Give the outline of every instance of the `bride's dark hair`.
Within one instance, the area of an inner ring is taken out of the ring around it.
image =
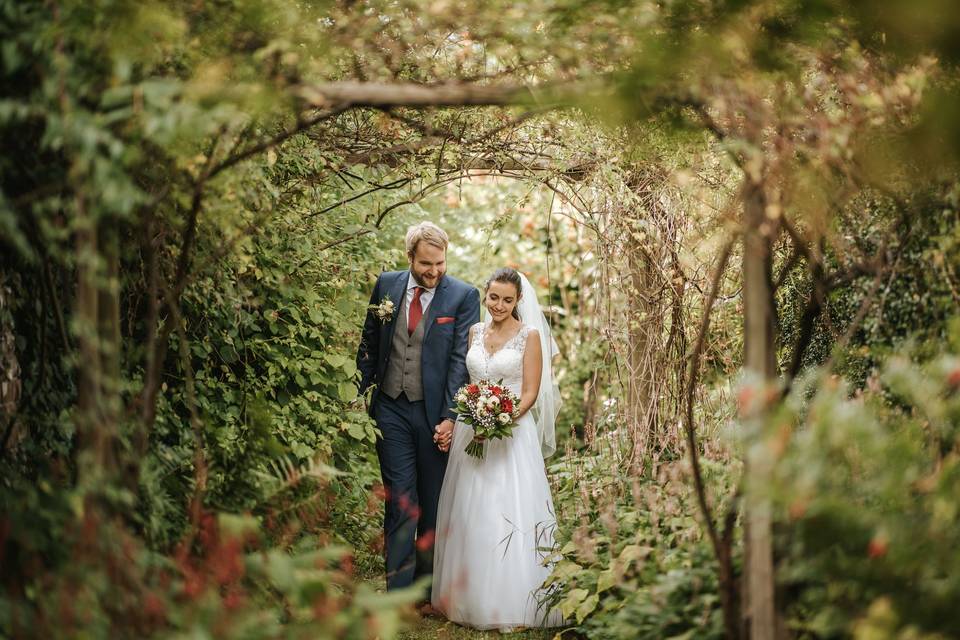
[[[487,281],[484,290],[485,295],[491,283],[497,282],[513,284],[517,292],[517,303],[522,296],[522,284],[520,275],[515,269],[508,267],[501,267],[495,271]],[[512,311],[512,315],[515,319],[520,320],[520,316],[515,305]]]

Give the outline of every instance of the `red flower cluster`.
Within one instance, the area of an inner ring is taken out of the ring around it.
[[[503,385],[501,380],[497,385],[484,380],[479,381],[465,385],[457,393],[454,398],[456,405],[454,409],[462,422],[473,427],[474,437],[465,450],[470,456],[483,459],[484,441],[510,437],[519,415],[519,398],[508,388]]]

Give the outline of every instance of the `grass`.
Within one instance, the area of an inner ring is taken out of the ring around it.
[[[442,618],[428,617],[416,619],[410,624],[410,628],[398,634],[398,640],[425,640],[429,639],[450,640],[491,640],[499,638],[513,640],[548,640],[554,637],[561,629],[554,629],[549,630],[533,629],[525,630],[514,633],[502,633],[498,631],[482,631],[462,626]],[[367,574],[360,578],[365,582],[373,584],[378,591],[384,591],[384,578],[382,574],[372,575]]]

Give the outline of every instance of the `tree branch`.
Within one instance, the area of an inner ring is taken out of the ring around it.
[[[738,618],[736,611],[736,586],[734,582],[731,552],[730,547],[725,543],[729,536],[725,530],[722,540],[715,523],[707,499],[699,458],[697,438],[693,415],[695,391],[698,377],[700,361],[708,333],[712,308],[718,294],[726,267],[736,238],[732,236],[722,248],[711,282],[709,295],[704,304],[704,309],[693,352],[690,357],[690,369],[685,391],[686,409],[684,416],[687,443],[698,504],[719,566],[719,580],[721,588],[721,597],[725,611],[725,620],[729,625]]]
[[[232,154],[218,164],[209,169],[206,178],[208,179],[241,162],[278,145],[291,137],[312,127],[324,120],[334,117],[347,110],[349,106],[341,106],[324,110],[305,120],[298,116],[297,123],[289,129],[285,129],[278,134],[243,150]]]
[[[427,107],[483,106],[507,105],[533,102],[534,98],[528,86],[495,86],[455,83],[429,85],[414,83],[391,83],[343,81],[300,86],[297,94],[315,107],[328,109],[335,105],[343,109],[361,107],[385,109],[396,107],[422,108]]]

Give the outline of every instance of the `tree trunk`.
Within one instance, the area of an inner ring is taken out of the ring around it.
[[[86,211],[86,204],[79,195],[76,199],[76,223],[75,242],[77,287],[74,313],[78,351],[77,374],[78,404],[75,417],[78,443],[78,469],[81,483],[91,487],[100,486],[101,474],[104,468],[106,451],[102,416],[101,379],[101,355],[99,345],[99,334],[98,237],[96,224]]]
[[[744,363],[749,385],[754,385],[752,407],[758,407],[746,418],[757,430],[765,419],[766,411],[764,397],[775,376],[774,331],[774,310],[772,306],[771,247],[771,222],[765,216],[765,199],[761,186],[752,183],[748,176],[743,189],[743,300],[745,343]],[[771,515],[769,501],[757,495],[757,488],[767,486],[770,469],[765,455],[755,453],[758,447],[748,445],[745,468],[747,483],[746,534],[746,601],[743,609],[751,640],[771,640],[777,637]]]
[[[7,275],[0,268],[0,431],[2,438],[0,445],[0,455],[4,454],[8,446],[14,448],[16,439],[13,435],[16,424],[16,415],[21,393],[21,372],[16,350],[16,334],[12,316],[13,287],[9,283]]]
[[[628,298],[628,364],[627,413],[631,431],[634,451],[632,461],[640,460],[656,438],[657,414],[653,396],[653,350],[656,346],[656,338],[652,333],[661,329],[660,323],[654,321],[652,300],[654,281],[652,268],[637,241],[632,236],[627,245],[629,275],[631,280]]]
[[[115,225],[105,225],[100,231],[100,251],[104,269],[98,292],[98,334],[100,358],[101,409],[104,453],[103,461],[108,472],[116,471],[120,461],[119,438],[121,415],[121,352],[122,348],[120,310],[120,253],[119,232]]]

